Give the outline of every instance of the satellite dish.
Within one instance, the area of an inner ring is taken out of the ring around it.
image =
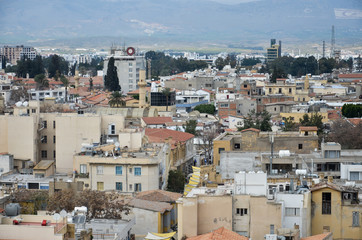
[[[56,213],[52,216],[55,221],[56,221],[60,220],[61,216],[60,214]]]
[[[25,107],[29,106],[28,105],[28,102],[26,100],[25,103],[24,101],[22,105]]]
[[[108,151],[106,151],[105,154],[106,158],[108,155]]]
[[[63,216],[63,218],[67,216],[67,212],[63,209],[63,210],[59,212],[61,213],[59,213],[62,218]]]
[[[17,108],[18,107],[21,107],[22,106],[22,102],[20,101],[15,104]]]
[[[120,147],[120,143],[119,142],[115,142],[114,146],[115,144],[115,147],[119,148],[117,147]]]

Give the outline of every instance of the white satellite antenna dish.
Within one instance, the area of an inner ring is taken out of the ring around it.
[[[64,210],[61,210],[59,214],[60,214],[60,216],[64,218],[65,217],[67,216],[67,212],[63,209]]]
[[[108,155],[108,151],[106,151],[105,154],[106,158]]]
[[[53,218],[53,219],[57,221],[60,220],[61,216],[60,214],[56,213],[52,216]]]
[[[15,107],[21,107],[22,106],[22,102],[20,101],[18,103],[17,101],[15,105],[17,106]]]
[[[28,102],[26,100],[25,103],[24,101],[22,105],[25,107],[29,106],[28,105]]]

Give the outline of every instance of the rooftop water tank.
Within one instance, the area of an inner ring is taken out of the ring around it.
[[[9,203],[11,204],[7,204],[5,208],[5,214],[8,216],[18,216],[20,214],[20,210],[21,208],[19,204],[20,203]]]

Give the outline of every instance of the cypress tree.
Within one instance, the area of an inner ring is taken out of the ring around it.
[[[119,80],[117,74],[117,69],[114,65],[115,60],[114,59],[112,56],[109,60],[107,70],[107,74],[105,77],[105,82],[104,84],[106,89],[107,89],[110,91],[120,91],[121,89],[120,85],[119,84]]]

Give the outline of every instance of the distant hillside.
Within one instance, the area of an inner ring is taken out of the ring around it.
[[[331,26],[335,24],[337,44],[349,44],[362,39],[362,0],[266,0],[247,2],[233,5],[207,0],[74,0],[70,1],[58,0],[28,0],[24,1],[16,0],[0,0],[0,43],[18,43],[30,40],[35,45],[48,40],[73,39],[78,39],[77,44],[81,44],[80,39],[92,37],[97,37],[98,41],[106,36],[142,42],[155,42],[159,40],[166,40],[184,42],[195,42],[240,43],[247,46],[274,38],[288,42],[299,41],[330,41],[331,35]],[[346,11],[342,9],[355,9]],[[337,19],[335,14],[337,9]]]

